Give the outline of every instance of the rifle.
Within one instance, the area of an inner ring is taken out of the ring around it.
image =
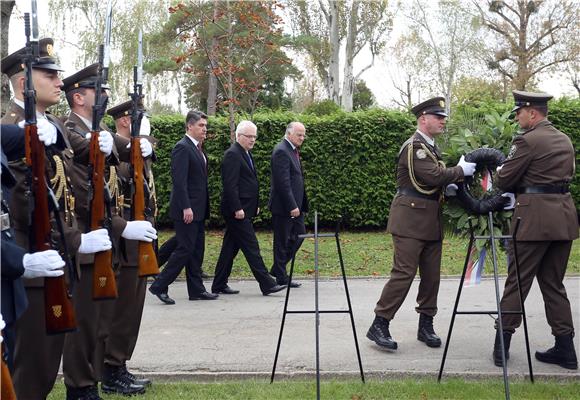
[[[132,199],[131,216],[132,220],[145,220],[150,213],[150,209],[146,206],[145,193],[146,195],[144,173],[145,167],[143,158],[140,149],[140,140],[139,133],[144,111],[141,105],[143,97],[142,90],[142,32],[140,29],[138,39],[138,65],[134,67],[134,89],[130,96],[132,101],[131,124],[131,176],[130,180]],[[152,243],[148,242],[139,241],[138,246],[138,258],[139,276],[142,277],[150,276],[159,274],[159,269],[155,252]]]
[[[4,358],[4,343],[2,343],[1,371],[0,382],[1,390],[0,399],[9,400],[16,400],[16,396],[12,381],[10,372],[7,364]]]
[[[38,139],[36,113],[36,94],[33,86],[32,75],[32,66],[39,54],[36,1],[32,0],[32,35],[30,15],[26,12],[25,17],[26,52],[23,61],[25,68],[24,110],[25,114],[25,153],[26,163],[29,168],[28,177],[30,200],[30,252],[36,252],[51,249],[51,227],[47,181],[45,173],[45,161],[46,157],[44,144]],[[76,330],[76,322],[73,305],[71,300],[72,294],[67,288],[65,277],[63,275],[59,277],[50,277],[44,278],[45,301],[45,321],[47,334],[57,334]],[[56,215],[57,220],[60,215]]]
[[[102,88],[108,80],[108,70],[110,58],[109,52],[111,27],[112,7],[112,1],[108,0],[105,30],[105,44],[99,46],[99,60],[98,77],[95,84],[95,96],[92,111],[92,121],[88,169],[89,173],[89,220],[87,231],[105,228],[110,232],[111,226],[110,214],[106,216],[105,188],[105,156],[100,150],[98,141],[101,121],[105,113],[108,97],[102,95]],[[117,287],[112,263],[112,249],[95,253],[93,271],[93,300],[113,299],[117,297]]]

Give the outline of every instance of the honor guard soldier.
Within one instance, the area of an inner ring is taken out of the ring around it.
[[[417,119],[417,131],[404,143],[399,152],[397,168],[397,191],[390,209],[387,231],[391,233],[394,246],[394,260],[389,281],[385,285],[375,309],[376,316],[366,336],[382,348],[393,351],[397,350],[397,344],[391,336],[389,329],[390,322],[406,297],[418,268],[420,272],[420,280],[416,311],[420,314],[417,338],[430,347],[438,347],[442,344],[433,327],[433,318],[437,311],[437,298],[440,280],[440,269],[443,237],[441,215],[443,192],[448,184],[462,181],[464,177],[473,175],[476,164],[465,162],[462,156],[457,166],[446,169],[434,139],[443,132],[446,122],[445,103],[443,97],[436,97],[414,106],[412,110]]]
[[[36,95],[36,115],[39,138],[45,145],[45,169],[49,185],[54,193],[59,206],[61,223],[63,227],[66,246],[72,257],[77,253],[90,253],[100,249],[111,248],[111,243],[105,231],[100,230],[83,234],[76,228],[76,222],[73,211],[74,198],[69,178],[70,165],[74,156],[81,162],[88,162],[88,149],[83,152],[82,147],[88,146],[88,141],[83,138],[71,138],[60,120],[47,112],[47,108],[59,102],[62,82],[58,74],[61,70],[53,56],[53,39],[47,38],[39,40],[39,57],[32,65],[31,75]],[[27,399],[45,398],[52,389],[57,376],[64,345],[64,334],[46,335],[45,310],[45,280],[40,277],[36,279],[25,279],[26,293],[29,303],[28,308],[17,322],[14,357],[14,386],[18,398]],[[29,169],[24,160],[24,135],[20,135],[21,157],[10,163],[10,167],[16,178],[16,183],[10,200],[16,243],[25,249],[30,249],[29,236],[30,227],[31,202],[27,175]],[[22,59],[26,52],[24,47],[1,60],[2,72],[8,75],[14,94],[2,123],[17,123],[24,120],[24,92],[26,81]],[[58,232],[56,220],[51,219],[53,232]],[[36,376],[31,382],[30,376]]]
[[[105,340],[103,375],[101,387],[107,393],[124,392],[127,382],[142,386],[151,385],[150,379],[137,378],[127,370],[126,362],[131,359],[137,340],[142,316],[146,292],[147,276],[139,276],[138,248],[139,242],[135,240],[121,239],[120,266],[117,277],[118,291],[118,297],[115,302],[108,336]],[[141,124],[141,139],[142,155],[148,157],[145,161],[145,180],[149,220],[153,225],[156,212],[156,204],[153,175],[151,169],[153,159],[151,156],[154,139],[149,136],[150,126],[144,115]],[[118,211],[125,220],[132,220],[131,209],[131,203],[133,188],[131,182],[133,177],[130,163],[122,161],[117,169],[120,184],[119,193]],[[109,109],[107,113],[115,119],[116,134],[127,139],[131,139],[131,112],[133,105],[133,101],[127,101]]]
[[[86,399],[99,399],[97,383],[100,376],[102,364],[95,360],[102,360],[106,332],[111,323],[105,319],[113,314],[109,311],[114,305],[113,300],[92,300],[94,257],[91,255],[79,258],[81,271],[79,284],[75,288],[75,308],[79,327],[78,332],[66,334],[63,359],[63,372],[67,393],[67,400]],[[97,82],[100,78],[98,64],[93,64],[63,80],[63,87],[71,112],[65,124],[71,136],[90,137],[93,109]],[[98,134],[102,152],[107,154],[108,174],[106,179],[111,190],[111,198],[116,199],[117,180],[115,166],[120,160],[129,161],[129,141],[108,131],[106,126],[101,121]],[[151,241],[156,238],[156,231],[148,221],[127,221],[115,214],[114,205],[111,205],[111,237],[114,249],[118,249],[121,237],[134,240]],[[71,178],[76,198],[74,211],[81,231],[87,230],[90,208],[89,173],[87,165],[75,162]],[[144,392],[144,386],[127,383],[124,394],[135,394]],[[103,85],[102,89],[105,96],[107,88]]]
[[[570,304],[563,282],[573,241],[579,236],[577,213],[569,188],[570,183],[575,173],[575,150],[569,137],[556,129],[548,119],[548,102],[553,96],[543,93],[535,93],[513,90],[515,118],[522,132],[514,138],[507,160],[498,169],[497,185],[500,189],[514,193],[516,197],[514,214],[512,218],[512,235],[516,220],[521,219],[516,236],[516,244],[522,293],[525,300],[536,276],[544,300],[547,321],[555,338],[555,346],[544,352],[536,351],[535,356],[537,360],[570,369],[577,369],[578,365],[573,341],[574,329]],[[517,311],[521,309],[513,255],[509,259],[508,274],[501,303],[501,311]],[[512,335],[521,324],[522,318],[520,314],[502,314],[502,321],[505,352],[507,359]],[[493,356],[496,365],[502,366],[499,330],[496,334]],[[509,251],[513,254],[513,246]]]

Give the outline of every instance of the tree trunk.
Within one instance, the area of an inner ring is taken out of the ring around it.
[[[10,19],[15,2],[16,1],[0,1],[1,13],[0,55],[0,59],[8,55],[9,31],[9,25]],[[0,116],[4,115],[10,99],[10,93],[9,82],[5,75],[1,73],[1,92],[0,103],[1,107],[0,112]]]
[[[351,8],[349,21],[348,22],[348,27],[346,47],[345,58],[341,104],[344,111],[349,112],[353,111],[353,97],[355,84],[355,80],[353,72],[354,53],[356,42],[358,23],[358,14],[359,2],[354,0]]]
[[[327,84],[327,90],[331,97],[329,98],[337,104],[340,104],[339,99],[339,87],[340,83],[339,78],[339,66],[340,62],[339,58],[340,48],[339,23],[339,5],[337,1],[329,1],[329,28],[330,34],[329,43],[331,51],[331,57],[329,67],[329,72]]]
[[[214,59],[214,54],[215,54],[218,42],[216,35],[214,35],[212,39],[210,53],[210,65],[209,78],[207,100],[207,115],[215,115],[217,106],[217,88],[218,84],[217,79],[213,71],[216,66]],[[214,3],[213,15],[214,21],[218,19],[218,2]]]
[[[180,84],[178,77],[178,72],[174,72],[173,74],[173,78],[175,85],[178,97],[178,110],[181,114],[182,112],[182,94]]]

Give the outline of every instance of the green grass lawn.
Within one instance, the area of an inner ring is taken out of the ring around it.
[[[383,231],[371,232],[345,232],[340,234],[343,257],[348,276],[388,276],[392,263],[393,247],[390,235]],[[451,235],[447,235],[443,242],[442,275],[461,275],[464,263],[468,239]],[[336,247],[335,238],[321,238],[319,242],[319,266],[321,276],[332,277],[341,275]],[[204,270],[208,273],[213,274],[220,250],[224,231],[206,231],[206,244],[204,264]],[[295,274],[299,276],[313,275],[314,261],[314,239],[306,239],[296,256]],[[271,268],[272,260],[272,233],[268,231],[259,231],[258,236],[262,256],[267,268]],[[231,278],[250,278],[252,275],[243,256],[240,252],[234,262]],[[580,274],[580,241],[576,240],[573,245],[568,266],[568,274]],[[500,273],[506,274],[506,259],[505,254],[498,246],[498,258]],[[161,231],[159,236],[161,244],[172,235],[174,231]],[[489,251],[484,274],[489,274],[492,270],[491,253]]]
[[[365,400],[378,399],[418,399],[422,400],[441,399],[504,399],[504,385],[501,379],[475,381],[467,381],[456,379],[445,379],[439,384],[433,379],[423,378],[419,379],[371,380],[365,384],[352,380],[329,381],[321,380],[321,399]],[[161,399],[175,400],[196,399],[210,400],[243,399],[259,400],[308,399],[316,398],[316,384],[314,378],[310,381],[283,381],[271,383],[254,380],[228,381],[220,383],[202,383],[184,382],[164,383],[156,382],[148,389],[146,394],[133,398],[146,400]],[[510,384],[511,399],[577,399],[580,392],[580,381],[570,382],[542,381],[532,384],[528,381],[517,380]],[[49,396],[49,400],[64,399],[64,384],[58,384]],[[106,399],[123,399],[123,396],[102,395]]]

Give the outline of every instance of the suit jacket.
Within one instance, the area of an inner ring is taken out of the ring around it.
[[[45,117],[58,129],[57,143],[49,147],[45,147],[45,165],[47,179],[54,179],[62,166],[63,182],[60,179],[51,184],[53,191],[58,198],[61,221],[64,229],[65,239],[70,254],[73,258],[81,242],[81,232],[77,229],[76,220],[73,212],[64,214],[70,202],[59,188],[59,182],[63,183],[68,192],[72,194],[72,187],[68,179],[73,157],[77,157],[82,162],[88,162],[88,141],[83,138],[71,138],[67,130],[59,119],[47,113]],[[28,218],[29,214],[26,177],[28,168],[23,158],[24,154],[20,152],[19,157],[9,155],[9,165],[16,179],[16,183],[13,189],[10,202],[11,218],[14,228],[16,243],[25,249],[30,249]],[[24,120],[24,110],[12,101],[8,110],[1,123],[17,123]],[[21,130],[17,136],[13,136],[11,141],[24,152],[24,136]],[[61,239],[56,227],[56,223],[51,212],[51,219],[53,238],[56,243],[61,243]],[[43,286],[44,278],[37,278],[25,281],[26,286]]]
[[[510,154],[498,174],[497,185],[503,190],[517,193],[517,189],[521,187],[544,185],[558,185],[568,183],[573,179],[575,168],[575,153],[570,138],[555,128],[549,120],[544,120],[515,138],[512,143]],[[521,221],[517,235],[518,240],[529,241],[573,240],[579,237],[577,212],[570,192],[565,194],[517,194],[515,210],[512,219],[512,234],[516,219],[521,216]]]
[[[292,209],[299,208],[301,213],[308,212],[308,204],[307,197],[304,185],[304,180],[300,163],[290,143],[285,138],[275,146],[271,158],[271,186],[269,202],[269,208],[273,214],[278,215],[289,216]]]
[[[415,178],[424,190],[437,190],[434,195],[439,195],[446,185],[455,182],[463,181],[463,172],[460,166],[446,168],[440,164],[441,157],[437,149],[429,145],[417,131],[403,146],[400,152],[397,167],[397,188],[403,188],[414,189],[411,178],[408,159],[410,155]],[[437,199],[432,200],[424,198],[397,194],[391,205],[388,222],[387,231],[395,235],[423,240],[442,240],[443,236],[441,217],[441,202]],[[413,143],[408,148],[407,143]]]
[[[202,155],[193,142],[189,137],[185,136],[174,146],[172,153],[171,167],[172,185],[172,189],[170,197],[170,215],[172,219],[181,221],[183,218],[183,209],[192,208],[194,221],[202,221],[209,218],[209,200],[207,174],[206,164]]]
[[[9,327],[25,310],[27,306],[27,299],[23,283],[21,277],[24,272],[23,261],[25,250],[14,242],[13,230],[9,229],[1,232],[1,310],[2,316]],[[2,136],[1,163],[2,173],[1,177],[2,199],[9,200],[10,196],[10,190],[14,186],[15,182],[14,178],[9,170],[7,158],[4,152],[5,151],[13,158],[21,156],[22,149],[18,138],[22,135],[22,131],[15,125],[2,127]],[[6,212],[3,208],[2,213]]]
[[[257,214],[257,210],[259,203],[259,185],[255,169],[250,166],[248,159],[250,156],[238,142],[232,144],[228,150],[224,153],[224,158],[221,167],[221,174],[223,186],[221,201],[221,212],[224,217],[233,218],[236,211],[243,208],[246,218],[252,218]]]

